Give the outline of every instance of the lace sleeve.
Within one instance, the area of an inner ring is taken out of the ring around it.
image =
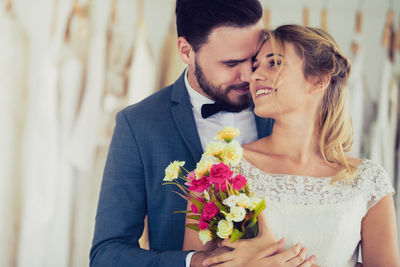
[[[377,204],[382,198],[391,193],[394,193],[394,189],[391,183],[388,175],[384,168],[380,165],[372,161],[368,160],[368,162],[363,167],[360,171],[364,177],[363,176],[364,183],[363,188],[368,202],[367,207],[368,210]]]

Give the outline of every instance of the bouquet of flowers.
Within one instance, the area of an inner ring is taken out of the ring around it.
[[[188,218],[199,221],[197,224],[186,224],[187,227],[199,232],[199,237],[203,244],[207,243],[208,241],[229,238],[232,243],[241,238],[251,238],[256,236],[258,232],[257,221],[257,217],[266,206],[264,199],[260,199],[250,192],[249,186],[245,177],[239,173],[238,164],[242,156],[242,148],[237,140],[233,139],[239,135],[239,130],[231,127],[226,127],[214,138],[218,141],[209,143],[201,159],[197,164],[195,170],[189,172],[183,167],[186,162],[180,161],[173,161],[165,170],[164,184],[173,184],[179,187],[182,193],[175,192],[191,203],[191,210],[179,211],[174,213],[186,213]],[[184,170],[187,174],[182,174]]]

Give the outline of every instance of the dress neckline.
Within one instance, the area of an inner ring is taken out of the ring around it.
[[[241,161],[246,164],[250,167],[254,168],[255,170],[261,174],[276,177],[280,176],[278,177],[305,178],[309,178],[323,180],[329,180],[333,178],[334,176],[319,177],[313,176],[300,175],[294,174],[276,173],[272,173],[266,172],[256,166],[243,157],[242,157]],[[358,170],[364,164],[366,160],[365,159],[361,159],[361,161],[357,166]]]

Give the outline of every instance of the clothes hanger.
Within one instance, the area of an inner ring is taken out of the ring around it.
[[[271,16],[270,7],[268,4],[263,4],[263,21],[265,29],[270,29],[270,20]],[[264,2],[266,2],[265,0]]]
[[[328,30],[327,20],[328,14],[327,8],[328,4],[328,0],[326,0],[323,2],[323,6],[321,10],[321,28],[326,31]]]
[[[399,19],[399,23],[397,31],[395,37],[394,45],[394,49],[398,52],[400,52],[400,17]]]
[[[362,8],[363,0],[359,0],[358,2],[358,6],[355,17],[355,31],[356,35],[360,34],[362,31],[362,23],[363,15],[361,10]],[[353,40],[351,46],[351,47],[353,54],[357,54],[360,48],[360,46],[358,42]]]
[[[13,7],[12,0],[6,0],[6,4],[5,7],[6,11],[11,11]]]
[[[386,48],[388,48],[389,59],[393,62],[394,58],[394,47],[395,41],[394,43],[395,38],[394,27],[394,19],[393,2],[394,1],[390,0],[389,8],[387,12],[386,17],[384,28],[381,41],[381,45]]]
[[[309,16],[310,18],[310,12],[308,6],[304,5],[303,10],[303,25],[307,27],[310,25],[310,21]]]
[[[138,28],[143,27],[145,27],[145,20],[144,16],[145,6],[145,1],[143,0],[137,0],[137,26]]]

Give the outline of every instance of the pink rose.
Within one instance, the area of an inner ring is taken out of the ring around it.
[[[214,202],[209,202],[204,205],[203,212],[201,216],[202,220],[203,219],[209,220],[214,217],[219,213],[219,209],[218,208]]]
[[[195,171],[192,171],[188,173],[187,178],[190,182],[191,181],[197,178],[196,177]]]
[[[246,185],[247,181],[245,177],[239,174],[240,175],[237,175],[233,178],[231,182],[234,189],[239,191]]]
[[[218,193],[219,191],[220,187],[221,189],[221,191],[224,192],[227,190],[227,186],[226,183],[221,183],[223,184],[216,184],[216,189]]]
[[[216,164],[215,164],[210,168],[210,172],[209,181],[213,184],[224,184],[226,180],[230,179],[232,177],[233,173],[227,165],[221,162],[222,163]]]
[[[199,222],[198,226],[200,230],[205,230],[207,229],[209,225],[208,222],[207,222],[203,219],[202,218]]]
[[[192,180],[192,181],[188,189],[189,191],[202,192],[210,186],[210,184],[207,178],[208,177],[204,177],[198,180]]]
[[[191,204],[191,209],[193,213],[199,213],[199,210],[195,204]]]

